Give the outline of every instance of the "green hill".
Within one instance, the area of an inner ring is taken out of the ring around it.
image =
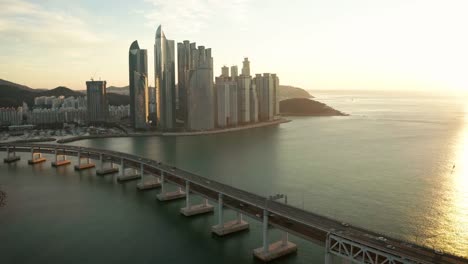
[[[294,98],[290,99],[287,99],[279,102],[280,114],[284,116],[346,116],[347,114],[334,109],[330,107],[323,103],[309,99],[305,98]]]
[[[280,101],[292,98],[313,98],[313,96],[311,95],[305,90],[301,88],[285,85],[280,85],[279,88],[279,101]]]

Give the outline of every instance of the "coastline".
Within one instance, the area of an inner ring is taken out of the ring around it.
[[[272,126],[290,122],[292,121],[284,118],[280,118],[275,120],[262,122],[234,127],[212,130],[205,131],[183,132],[142,132],[125,134],[113,135],[95,135],[81,136],[59,139],[57,143],[61,144],[74,142],[87,139],[106,138],[132,137],[141,137],[160,136],[165,137],[186,136],[190,136],[207,135],[225,133],[240,131],[250,129]]]

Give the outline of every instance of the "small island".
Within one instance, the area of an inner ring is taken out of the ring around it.
[[[292,98],[290,99],[283,100],[279,102],[280,114],[283,116],[347,116],[349,115],[334,109],[323,103],[313,100],[306,98]]]

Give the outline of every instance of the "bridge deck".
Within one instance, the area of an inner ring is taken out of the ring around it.
[[[264,197],[182,170],[160,162],[125,153],[114,151],[65,145],[43,144],[24,144],[0,143],[0,151],[7,151],[7,146],[14,147],[16,152],[30,152],[33,146],[36,152],[47,154],[54,154],[57,147],[58,153],[70,156],[77,156],[79,151],[82,158],[83,156],[98,160],[102,154],[104,161],[112,161],[119,164],[123,158],[126,167],[140,168],[140,164],[144,164],[144,171],[154,174],[165,173],[166,180],[184,187],[186,182],[190,181],[191,191],[213,200],[217,200],[219,192],[223,194],[224,204],[233,209],[260,221],[263,217],[263,210],[267,209],[270,214],[269,223],[276,227],[321,245],[325,245],[328,233],[332,233],[366,246],[402,257],[410,263],[446,263],[467,264],[468,260],[463,258],[447,254],[441,255],[437,254],[431,249],[415,245],[396,239],[386,237],[386,241],[378,240],[382,235],[359,227],[342,225],[340,221],[334,220],[290,205],[268,200]]]

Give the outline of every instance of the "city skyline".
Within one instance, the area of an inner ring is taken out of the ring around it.
[[[431,91],[468,89],[467,80],[462,76],[466,69],[468,38],[460,33],[468,22],[462,11],[468,4],[462,1],[452,1],[442,4],[435,1],[382,1],[370,3],[359,1],[349,4],[342,1],[333,1],[326,3],[297,1],[284,6],[273,0],[266,6],[248,1],[235,1],[228,3],[213,3],[208,10],[204,9],[210,2],[201,0],[183,4],[178,1],[168,3],[155,0],[113,5],[113,14],[105,13],[107,2],[62,3],[57,1],[36,2],[6,0],[1,2],[0,37],[3,52],[0,56],[5,63],[0,66],[1,78],[36,88],[48,88],[64,85],[73,89],[81,90],[85,88],[82,80],[101,77],[107,80],[110,86],[125,86],[129,84],[125,74],[127,59],[123,52],[133,40],[138,39],[142,46],[151,47],[157,25],[162,24],[177,43],[191,38],[214,49],[214,68],[219,70],[222,65],[238,65],[238,58],[248,57],[255,61],[251,72],[276,72],[281,78],[283,84],[298,86],[310,90],[333,89],[352,89],[423,90]],[[116,27],[116,20],[125,19],[129,24]],[[278,47],[292,46],[286,52],[279,52]],[[154,86],[154,76],[149,75],[149,85]],[[154,72],[151,62],[147,71]],[[149,57],[154,57],[150,48]],[[256,12],[265,9],[269,12]]]

